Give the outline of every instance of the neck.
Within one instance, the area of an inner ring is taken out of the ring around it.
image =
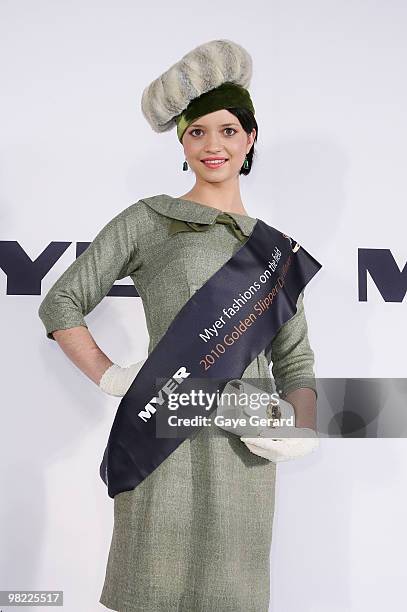
[[[240,192],[238,183],[232,188],[223,184],[207,184],[201,185],[197,183],[188,193],[177,197],[193,201],[200,204],[210,206],[226,212],[231,212],[244,215],[248,215],[241,198]]]

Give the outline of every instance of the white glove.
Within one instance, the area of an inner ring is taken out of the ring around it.
[[[276,437],[265,437],[261,435],[254,438],[240,438],[246,445],[252,453],[274,462],[284,461],[307,455],[316,450],[319,446],[319,439],[315,431],[309,428],[300,428],[289,426],[283,427],[276,427]],[[270,436],[270,428],[262,432],[267,431],[266,435]]]
[[[309,428],[299,428],[295,426],[286,426],[264,428],[259,433],[257,437],[240,437],[241,441],[244,442],[251,452],[257,455],[277,463],[277,462],[289,460],[309,454],[319,447],[319,439],[315,431]],[[293,406],[285,400],[280,400],[279,404],[281,417],[284,418],[295,417],[295,412]]]
[[[125,367],[121,367],[114,363],[105,371],[101,378],[98,386],[106,393],[114,396],[123,397],[127,391],[146,360],[145,359]]]

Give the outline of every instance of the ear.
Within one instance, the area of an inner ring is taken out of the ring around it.
[[[252,131],[249,135],[248,133],[247,144],[250,145],[248,150],[247,153],[249,152],[254,142],[256,134],[256,130],[254,127]]]

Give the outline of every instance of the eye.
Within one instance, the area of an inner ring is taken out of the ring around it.
[[[232,133],[228,133],[227,136],[233,136],[236,132],[237,134],[237,130],[231,127],[227,127],[223,130],[225,131],[228,130],[232,130]],[[202,129],[198,128],[195,128],[191,130],[188,133],[194,137],[197,136],[193,133],[196,132],[202,132]]]

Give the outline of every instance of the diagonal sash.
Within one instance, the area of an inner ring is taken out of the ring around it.
[[[168,398],[189,377],[205,380],[205,392],[221,391],[230,379],[240,378],[248,365],[270,344],[282,325],[296,313],[296,303],[301,292],[322,266],[316,259],[290,237],[257,219],[250,236],[228,261],[207,280],[183,306],[145,362],[118,406],[100,467],[100,476],[108,488],[108,495],[113,498],[120,492],[134,489],[150,474],[188,437],[162,438],[156,436],[157,416]],[[159,376],[166,380],[156,392],[156,381]],[[219,390],[219,378],[223,382]]]

